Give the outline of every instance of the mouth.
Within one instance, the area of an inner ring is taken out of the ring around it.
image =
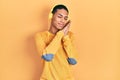
[[[58,23],[58,25],[60,25],[62,27],[65,25],[61,23]]]

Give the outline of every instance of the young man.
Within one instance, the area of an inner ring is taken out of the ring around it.
[[[71,21],[69,19],[68,21],[68,16],[69,12],[66,6],[59,4],[61,5],[56,5],[53,9],[51,13],[52,13],[51,23],[50,25],[50,29],[47,31],[42,32],[38,32],[35,36],[35,40],[37,49],[40,56],[43,67],[42,76],[41,74],[40,80],[74,80],[73,75],[72,77],[71,68],[70,70],[71,65],[75,65],[77,62],[76,57],[75,57],[77,54],[74,48],[73,41],[73,33],[69,31],[69,29]]]

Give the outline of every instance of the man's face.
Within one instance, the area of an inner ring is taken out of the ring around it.
[[[53,27],[54,27],[59,30],[64,28],[65,24],[67,23],[68,17],[68,12],[64,9],[58,9],[53,15],[51,23]]]

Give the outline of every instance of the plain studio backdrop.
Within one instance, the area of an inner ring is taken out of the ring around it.
[[[56,4],[61,3],[65,4],[69,9],[70,13],[70,18],[72,22],[71,27],[71,31],[73,31],[75,35],[75,40],[76,48],[79,54],[79,62],[77,65],[73,66],[73,72],[76,79],[77,80],[120,80],[120,1],[118,0],[0,0],[0,80],[39,80],[39,79],[41,72],[40,57],[37,53],[35,46],[34,39],[34,34],[37,32],[46,30],[50,27],[48,26],[49,22],[48,17],[50,9]]]

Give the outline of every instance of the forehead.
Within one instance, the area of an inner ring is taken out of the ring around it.
[[[64,9],[57,9],[57,12],[56,10],[55,15],[68,16],[68,12]]]

